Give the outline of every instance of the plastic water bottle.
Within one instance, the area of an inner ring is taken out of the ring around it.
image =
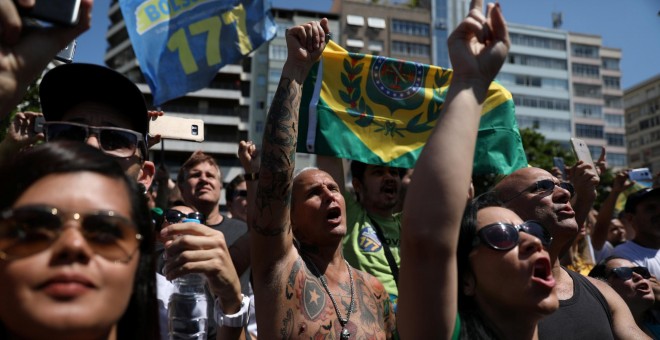
[[[174,287],[174,291],[170,298],[168,306],[168,316],[169,320],[168,327],[170,340],[206,340],[208,327],[207,311],[208,303],[205,291],[205,279],[203,275],[199,274],[187,274],[172,281]],[[197,220],[188,218],[182,222],[200,222]]]

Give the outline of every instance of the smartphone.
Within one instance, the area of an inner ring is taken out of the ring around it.
[[[638,169],[633,169],[629,171],[629,179],[632,181],[651,181],[653,180],[653,176],[649,168],[636,168]]]
[[[565,163],[563,157],[553,157],[553,162],[554,166],[558,168],[561,171],[563,180],[567,180],[567,176],[565,168]]]
[[[34,128],[34,132],[37,133],[41,133],[43,132],[43,128],[45,121],[45,117],[41,115],[36,117],[35,116]]]
[[[204,141],[204,122],[200,119],[192,119],[165,115],[164,116],[152,117],[149,122],[149,136],[153,137],[159,135],[164,139],[173,139],[200,142]]]
[[[76,40],[74,40],[70,43],[55,56],[55,59],[65,63],[69,63],[73,62],[76,46]]]
[[[571,138],[570,140],[574,152],[577,159],[582,161],[586,163],[590,163],[593,166],[595,166],[591,156],[590,150],[589,149],[587,143],[580,139],[576,138]]]
[[[75,26],[78,22],[79,11],[81,0],[36,0],[34,5],[31,9],[26,9],[20,6],[16,6],[21,16],[28,17],[61,26]]]

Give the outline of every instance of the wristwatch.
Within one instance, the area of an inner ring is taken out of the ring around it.
[[[250,297],[242,294],[241,308],[237,313],[226,315],[221,308],[219,298],[215,298],[215,313],[214,317],[217,325],[221,326],[236,327],[244,327],[248,325],[250,314]]]

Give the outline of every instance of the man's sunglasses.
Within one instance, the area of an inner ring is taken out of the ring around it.
[[[615,275],[619,278],[624,281],[631,279],[634,272],[641,276],[645,279],[651,278],[651,275],[649,271],[646,267],[639,266],[637,267],[621,267],[613,268],[609,273],[608,277]]]
[[[234,197],[240,197],[247,198],[248,193],[247,190],[238,190],[234,192]]]
[[[92,132],[99,141],[100,149],[111,156],[126,158],[133,156],[137,148],[140,147],[142,152],[142,158],[147,156],[146,145],[142,134],[131,130],[115,127],[103,127],[91,126],[79,123],[58,121],[44,123],[44,131],[46,142],[53,141],[62,140],[86,142]]]
[[[198,220],[202,223],[204,223],[204,215],[200,212],[193,212],[187,214],[175,209],[169,209],[165,211],[164,216],[165,220],[170,223],[178,223],[185,219],[193,219]]]
[[[25,257],[41,252],[51,246],[65,229],[64,224],[68,221],[75,220],[79,226],[79,230],[94,253],[111,261],[124,263],[129,262],[138,249],[142,236],[138,232],[136,226],[129,219],[114,212],[104,210],[86,213],[65,212],[57,208],[44,205],[29,205],[13,209],[6,210],[0,213],[0,259],[9,259]]]
[[[509,250],[517,246],[519,241],[519,232],[524,232],[538,238],[544,246],[548,246],[552,243],[552,238],[548,230],[539,223],[531,220],[518,225],[500,222],[487,225],[479,230],[473,241],[473,248],[482,242],[491,248],[497,250]]]
[[[510,201],[518,197],[527,192],[537,193],[541,192],[545,193],[554,191],[555,187],[558,186],[568,191],[571,197],[574,195],[574,186],[570,183],[566,182],[556,183],[553,180],[547,179],[536,182],[529,187],[508,199],[504,200],[505,203]]]

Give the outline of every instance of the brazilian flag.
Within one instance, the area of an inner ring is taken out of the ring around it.
[[[365,54],[349,53],[331,40],[324,50],[321,60],[315,64],[304,83],[300,112],[300,122],[297,152],[318,154],[361,161],[365,163],[407,168],[413,167],[441,112],[452,76],[452,70],[419,63]],[[520,168],[528,166],[515,116],[515,109],[511,93],[498,83],[492,82],[482,114],[475,156],[474,174],[508,174]]]

